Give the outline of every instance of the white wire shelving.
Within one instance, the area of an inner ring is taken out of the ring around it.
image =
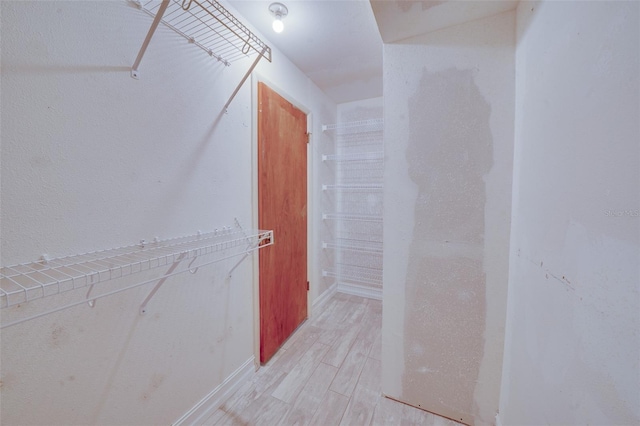
[[[272,49],[229,11],[216,0],[131,0],[139,9],[154,18],[149,30],[131,70],[131,76],[136,79],[140,78],[139,66],[158,26],[161,23],[186,39],[190,43],[205,51],[211,57],[227,66],[240,59],[246,58],[257,55],[254,61],[224,106],[225,111],[250,74],[257,65],[261,58],[272,61]]]
[[[323,276],[334,279],[338,284],[338,291],[354,292],[356,294],[381,297],[382,279],[382,258],[383,254],[382,237],[383,218],[382,213],[384,150],[383,132],[384,122],[382,118],[323,125],[322,130],[335,141],[335,152],[321,156],[323,161],[332,163],[328,168],[334,172],[334,181],[325,183],[322,187],[329,199],[334,202],[333,211],[326,212],[321,216],[332,230],[332,235],[321,243],[323,250],[332,250],[335,267],[323,269]]]
[[[353,184],[340,184],[322,185],[323,191],[364,191],[372,191],[377,192],[383,190],[383,185],[380,183],[364,183],[362,184],[358,183]]]
[[[384,157],[384,151],[376,151],[374,152],[355,153],[347,154],[327,154],[322,156],[322,161],[348,162],[376,161],[382,161]]]
[[[383,216],[360,214],[336,213],[324,213],[321,217],[325,220],[342,220],[349,221],[372,222],[383,222]]]
[[[362,253],[381,254],[383,253],[382,243],[362,242],[346,242],[338,241],[336,242],[323,242],[322,244],[324,249],[343,250],[353,251]]]
[[[382,132],[384,123],[383,119],[379,118],[380,119],[372,119],[348,122],[346,123],[332,124],[322,125],[322,131],[334,136],[342,136],[354,134],[359,134],[367,132]]]
[[[183,37],[189,42],[203,50],[210,56],[228,66],[233,62],[258,53],[271,62],[271,48],[267,45],[219,3],[214,0],[169,0],[165,11],[161,14],[160,22]],[[133,3],[147,14],[155,18],[161,10],[163,2],[156,0],[140,0]]]
[[[82,288],[90,287],[85,301],[90,301],[154,281],[158,281],[158,278],[94,295],[90,294],[94,285],[140,273],[144,271],[165,267],[170,267],[160,281],[170,276],[187,271],[194,273],[200,267],[238,256],[245,256],[258,249],[273,244],[273,231],[254,230],[227,227],[213,232],[150,242],[143,241],[138,244],[112,249],[3,267],[0,267],[0,308],[5,308]],[[189,263],[187,268],[176,271],[176,266],[181,263]]]

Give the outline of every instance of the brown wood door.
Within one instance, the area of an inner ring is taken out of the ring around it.
[[[258,90],[258,212],[260,229],[274,230],[274,245],[259,250],[260,338],[260,363],[266,363],[293,332],[307,317],[307,131],[306,115],[263,83],[258,83]]]

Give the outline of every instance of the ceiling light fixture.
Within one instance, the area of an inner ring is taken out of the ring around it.
[[[272,25],[273,30],[277,33],[281,33],[283,31],[284,27],[282,20],[288,15],[288,11],[287,7],[283,4],[278,2],[274,2],[269,6],[269,10],[275,19]]]

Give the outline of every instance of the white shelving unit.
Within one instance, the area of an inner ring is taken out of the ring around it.
[[[160,22],[183,37],[190,43],[205,51],[211,57],[227,66],[237,60],[257,55],[254,61],[233,92],[224,107],[226,110],[243,84],[262,58],[272,62],[272,51],[270,47],[216,0],[132,0],[134,4],[145,13],[153,17],[153,21],[131,70],[131,76],[136,79],[140,78],[139,66]]]
[[[323,276],[336,279],[338,291],[372,297],[381,298],[382,288],[382,241],[383,219],[382,213],[383,181],[383,163],[384,157],[382,136],[383,126],[383,119],[371,119],[338,124],[323,125],[323,131],[334,139],[336,146],[336,153],[323,155],[323,161],[332,163],[331,167],[334,171],[334,182],[322,185],[322,189],[334,200],[335,210],[323,212],[322,218],[329,223],[334,233],[332,239],[323,241],[323,249],[331,251],[336,266],[323,270]]]
[[[357,240],[353,241],[347,241],[327,242],[323,242],[323,249],[345,250],[368,253],[373,253],[382,254],[383,252],[382,244],[381,243],[366,241],[360,241]]]
[[[381,150],[376,152],[353,153],[349,154],[339,154],[323,155],[322,157],[323,161],[348,162],[382,162],[384,154]]]
[[[384,123],[382,119],[371,119],[367,120],[363,120],[337,124],[328,124],[322,126],[323,131],[333,136],[333,137],[351,135],[365,135],[368,133],[382,132]]]
[[[366,191],[381,192],[383,188],[381,183],[375,184],[346,184],[324,185],[322,187],[323,191],[335,191],[339,190],[344,191]]]
[[[323,271],[323,276],[329,276],[348,281],[353,281],[360,284],[368,284],[373,287],[382,288],[382,269],[369,269],[364,267],[360,267],[352,265],[343,265],[345,266],[338,265],[335,269]]]
[[[383,216],[371,215],[358,214],[338,213],[324,213],[322,216],[324,220],[335,220],[348,221],[371,222],[383,222]]]
[[[83,288],[89,289],[84,301],[61,307],[35,315],[37,317],[85,302],[92,306],[96,299],[152,282],[157,281],[157,285],[143,303],[144,306],[166,279],[170,276],[189,271],[195,273],[197,268],[235,257],[243,256],[240,261],[253,251],[274,244],[273,231],[253,230],[244,230],[238,226],[234,228],[227,227],[208,233],[191,235],[177,238],[150,242],[142,241],[138,244],[117,248],[9,266],[0,267],[0,308],[6,308]],[[136,283],[115,289],[109,289],[108,281],[135,275],[146,271],[166,267],[167,271],[162,277]],[[100,283],[100,293],[93,294],[92,289]],[[182,264],[183,268],[177,268]]]

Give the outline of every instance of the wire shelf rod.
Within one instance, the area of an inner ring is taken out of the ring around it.
[[[326,132],[334,133],[339,136],[346,133],[375,132],[383,130],[384,121],[381,117],[376,119],[371,119],[348,122],[323,125],[322,130]]]
[[[341,213],[326,213],[321,216],[325,220],[347,220],[352,221],[375,222],[382,222],[383,220],[382,216],[370,215],[364,215]]]
[[[161,23],[206,52],[214,58],[228,66],[234,61],[257,54],[271,62],[272,58],[271,48],[217,1],[213,0],[161,0],[132,0],[144,12],[155,19],[132,70],[136,72],[133,76],[137,78],[137,70],[140,62],[158,24]]]
[[[0,327],[2,329],[35,319],[57,312],[86,303],[87,303],[87,299],[75,302],[49,310],[27,317],[3,324]],[[157,281],[158,278],[151,279],[136,283],[132,285],[121,288],[94,296],[90,297],[92,301],[113,295]],[[244,254],[242,253],[236,253],[234,254],[206,262],[197,266],[199,267],[203,267],[229,259]],[[163,276],[163,278],[167,278],[188,272],[190,269],[185,269],[168,274]],[[250,251],[255,251],[263,247],[272,244],[265,244],[254,248]],[[273,231],[265,231],[270,233]]]
[[[322,185],[323,191],[342,190],[353,191],[381,191],[383,188],[383,184],[344,184]]]
[[[365,245],[373,245],[382,248],[383,241],[382,240],[382,235],[378,235],[381,239],[363,238],[354,238],[353,236],[345,237],[337,237],[333,242],[338,244],[342,243],[346,244]],[[370,238],[372,235],[368,235]]]
[[[376,152],[356,153],[339,155],[341,154],[335,154],[323,155],[322,158],[323,161],[350,162],[361,161],[379,161],[383,160],[384,156],[384,151],[374,151]]]
[[[150,243],[146,243],[41,261],[15,265],[0,268],[0,308],[47,296],[51,293],[63,292],[109,280],[134,274],[174,263],[181,256],[188,260],[230,249],[246,248],[252,241],[260,243],[265,240],[272,239],[272,231],[251,231],[252,235],[247,236],[244,232],[226,230],[222,232],[215,232],[182,237]]]
[[[323,248],[328,249],[332,249],[347,250],[352,251],[369,253],[378,254],[382,254],[384,250],[380,247],[371,247],[355,245],[344,244],[323,242]]]

